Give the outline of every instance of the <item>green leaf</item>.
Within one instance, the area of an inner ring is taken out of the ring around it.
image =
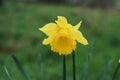
[[[38,56],[38,64],[40,76],[40,80],[43,80],[43,72],[42,63],[42,59],[40,53]]]
[[[84,69],[80,80],[87,80],[88,76],[89,64],[90,64],[91,54],[89,54],[87,58],[87,60],[84,66]]]
[[[31,80],[28,74],[20,63],[17,58],[13,55],[12,56],[12,57],[18,68],[26,79],[27,80]]]
[[[106,65],[98,77],[97,80],[101,80],[103,77],[103,80],[106,80],[106,74],[107,72],[110,68],[113,61],[114,60],[110,60]]]
[[[9,80],[13,80],[8,71],[7,67],[4,65],[4,69],[7,75]]]

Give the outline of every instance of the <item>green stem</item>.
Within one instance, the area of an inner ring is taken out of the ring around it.
[[[64,54],[63,57],[63,80],[66,80],[66,59]]]
[[[73,80],[76,80],[76,71],[75,58],[75,52],[73,50],[72,56],[73,68]]]

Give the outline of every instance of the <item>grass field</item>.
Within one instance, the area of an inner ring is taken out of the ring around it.
[[[76,54],[76,64],[77,76],[77,80],[80,80],[81,77],[85,67],[84,66],[87,60],[88,55],[90,55],[90,64],[89,66],[87,79],[90,80],[98,80],[98,79],[102,71],[103,70],[105,74],[102,77],[101,76],[99,80],[110,80],[117,65],[118,60],[120,57],[120,24],[120,11],[118,11],[114,9],[103,10],[99,9],[94,9],[78,7],[74,7],[63,5],[41,4],[13,3],[7,2],[4,6],[0,8],[0,80],[8,80],[7,76],[5,73],[3,65],[6,65],[11,76],[14,80],[24,80],[24,78],[16,66],[16,65],[9,54],[14,54],[19,60],[26,70],[30,76],[32,80],[62,80],[62,57],[57,54],[50,51],[50,47],[42,45],[42,41],[46,36],[41,32],[37,29],[39,28],[50,22],[54,22],[57,18],[57,16],[61,15],[66,17],[71,24],[76,25],[81,19],[83,23],[80,29],[80,30],[86,38],[88,40],[89,44],[88,46],[82,46],[81,44],[77,44],[77,47],[75,52]],[[72,64],[71,55],[67,55],[67,78],[68,80],[72,80]],[[42,67],[40,69],[38,66],[38,61],[39,57],[41,59],[41,63]],[[104,71],[106,64],[110,64],[111,63],[112,64],[107,67]],[[12,51],[6,48],[12,48],[13,51]],[[118,76],[120,73],[119,71]]]

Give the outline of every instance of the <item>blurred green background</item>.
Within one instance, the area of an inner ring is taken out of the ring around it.
[[[25,80],[25,79],[20,72],[16,66],[16,65],[11,57],[13,53],[19,60],[30,76],[32,80],[62,80],[62,57],[57,54],[50,51],[50,47],[42,45],[42,40],[47,37],[46,36],[46,35],[38,30],[38,28],[42,27],[46,24],[50,22],[54,22],[57,18],[57,16],[65,16],[72,25],[76,25],[80,20],[82,20],[82,24],[80,30],[88,41],[89,45],[88,46],[84,46],[80,44],[77,44],[77,47],[75,52],[76,56],[76,64],[77,80],[82,80],[80,79],[84,71],[85,65],[88,55],[90,55],[91,56],[90,63],[88,71],[87,79],[90,80],[110,80],[113,74],[118,63],[118,59],[120,58],[120,0],[100,0],[102,1],[94,0],[57,0],[22,0],[0,0],[0,80],[8,80],[8,79],[3,66],[6,65],[11,76],[14,80]],[[65,58],[67,58],[67,78],[68,80],[72,80],[72,62],[71,55],[69,55]],[[99,78],[106,65],[109,61],[112,61],[112,64],[108,67],[110,67],[106,73],[105,77],[103,76]],[[41,63],[41,67],[38,66],[39,59],[41,60],[40,65]],[[116,80],[119,80],[120,76],[117,76]],[[120,72],[117,74],[120,75]]]

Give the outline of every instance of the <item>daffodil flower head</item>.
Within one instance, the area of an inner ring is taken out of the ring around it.
[[[55,22],[57,23],[49,23],[47,24],[41,28],[38,29],[43,32],[48,36],[47,38],[43,40],[43,44],[45,45],[49,45],[51,46],[51,50],[60,54],[61,55],[67,55],[72,53],[72,51],[76,49],[76,41],[84,45],[87,45],[88,43],[88,41],[83,37],[82,33],[78,30],[80,27],[82,21],[80,21],[77,25],[73,26],[72,25],[68,23],[66,18],[62,16],[58,16],[58,18]]]

